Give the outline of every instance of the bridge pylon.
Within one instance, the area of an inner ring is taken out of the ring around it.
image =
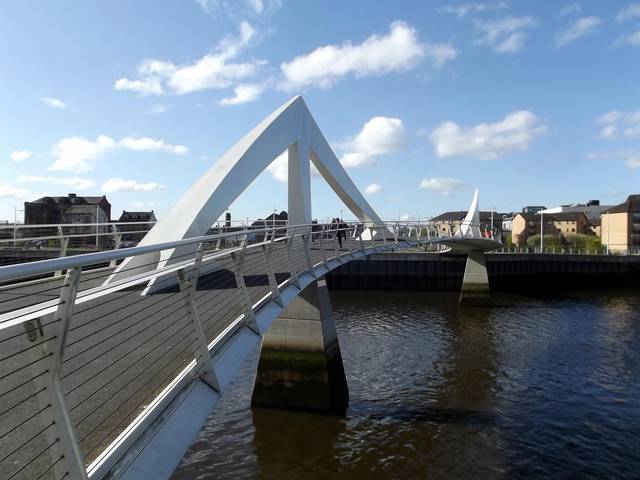
[[[500,248],[502,244],[499,239],[494,238],[493,225],[490,230],[482,232],[480,226],[480,213],[478,199],[479,195],[476,189],[469,209],[458,231],[452,237],[442,240],[443,244],[451,247],[450,253],[466,254],[467,258],[459,302],[460,306],[485,305],[490,304],[490,288],[485,257],[485,252]]]
[[[326,281],[323,277],[309,285],[288,305],[264,335],[252,399],[253,406],[343,414],[348,406],[349,394],[330,302]]]

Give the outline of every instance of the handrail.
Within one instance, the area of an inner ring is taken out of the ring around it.
[[[146,246],[137,246],[124,249],[99,252],[94,252],[67,257],[56,258],[5,266],[0,266],[0,283],[18,278],[34,276],[58,270],[109,262],[139,255],[158,252],[184,246],[236,237],[240,235],[249,234],[251,235],[286,230],[292,226],[277,226],[268,228],[252,229],[201,236]],[[332,225],[330,224],[301,224],[294,227],[312,227],[316,225]],[[333,228],[328,231],[348,230],[350,227],[338,229]]]
[[[139,225],[144,224],[155,225],[155,221],[133,221],[131,222],[103,222],[81,223],[52,224],[0,224],[0,229],[5,229],[12,230],[15,228],[21,229],[38,228],[72,227],[93,227],[97,226],[130,225]]]

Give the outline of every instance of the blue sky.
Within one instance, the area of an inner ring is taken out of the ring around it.
[[[14,207],[45,194],[107,194],[116,218],[122,210],[154,209],[161,217],[216,159],[277,106],[300,93],[352,178],[382,218],[433,215],[447,209],[466,209],[474,187],[480,188],[481,207],[509,211],[531,204],[553,205],[597,198],[607,205],[621,202],[627,194],[640,192],[640,1],[484,1],[480,2],[390,1],[197,0],[169,1],[24,1],[0,5],[0,219],[13,219]],[[285,163],[281,157],[230,207],[235,219],[264,217],[274,208],[286,209]],[[320,177],[312,180],[313,218],[339,215],[341,204]]]

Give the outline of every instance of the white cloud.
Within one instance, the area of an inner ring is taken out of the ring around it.
[[[375,183],[373,183],[369,185],[364,189],[365,194],[372,195],[376,194],[382,191],[383,189],[384,188],[380,185]]]
[[[611,139],[619,137],[621,135],[628,138],[640,138],[640,110],[630,111],[626,111],[612,110],[598,117],[597,122],[602,128],[599,133],[600,138]]]
[[[405,22],[396,21],[391,24],[389,33],[385,35],[372,35],[363,42],[355,45],[348,41],[340,45],[328,45],[319,47],[307,54],[299,56],[290,61],[281,64],[281,70],[284,77],[282,88],[289,90],[297,90],[310,86],[329,88],[346,76],[362,77],[397,72],[405,72],[411,70],[424,60],[428,60],[435,68],[439,68],[446,62],[454,59],[459,52],[449,44],[435,44],[421,43],[417,37],[417,31]]]
[[[28,150],[14,150],[10,155],[10,159],[14,162],[21,162],[31,157],[32,153]]]
[[[616,16],[616,21],[620,23],[624,22],[629,20],[640,19],[640,2],[634,2],[627,5],[620,10]]]
[[[618,151],[594,152],[588,153],[585,157],[589,160],[612,160],[623,161],[628,168],[633,169],[640,169],[640,151],[630,150],[616,150]]]
[[[571,43],[580,38],[594,32],[599,25],[602,24],[602,20],[598,17],[581,17],[573,22],[567,27],[558,31],[555,36],[554,41],[556,48],[559,48]]]
[[[396,118],[378,116],[374,117],[367,121],[360,132],[354,137],[343,142],[340,146],[344,152],[340,160],[342,164],[345,168],[354,168],[362,166],[375,164],[377,156],[393,153],[401,149],[406,144],[406,134],[404,126],[401,120]]]
[[[91,188],[95,185],[95,181],[86,178],[76,177],[69,177],[61,178],[45,176],[27,175],[21,175],[17,178],[17,182],[22,183],[45,183],[59,185],[69,186],[79,190],[83,190]]]
[[[614,42],[613,46],[617,47],[625,45],[628,46],[640,46],[640,30],[636,31],[636,32],[626,35],[620,37]]]
[[[257,100],[264,89],[264,86],[257,84],[240,84],[234,88],[234,96],[221,99],[218,105],[226,106],[243,104]]]
[[[53,108],[62,109],[66,108],[66,104],[62,101],[60,99],[49,97],[41,97],[41,101],[46,105]]]
[[[121,178],[110,178],[102,185],[102,191],[105,193],[120,192],[147,192],[161,190],[165,187],[155,182],[141,183],[134,180],[125,180]]]
[[[444,5],[437,10],[441,13],[456,15],[460,19],[464,18],[469,13],[481,13],[507,8],[507,2],[502,1],[495,3],[468,3],[456,5]]]
[[[279,181],[284,182],[288,182],[288,153],[286,149],[282,154],[281,154],[268,166],[266,170],[272,174],[273,178]]]
[[[118,79],[113,86],[117,90],[130,90],[145,95],[171,93],[179,95],[210,89],[223,89],[247,78],[254,76],[259,66],[266,62],[258,60],[247,62],[232,62],[251,41],[255,35],[255,30],[248,22],[241,22],[239,36],[235,38],[227,37],[222,39],[212,53],[206,55],[190,64],[177,65],[170,62],[153,59],[147,59],[141,62],[138,68],[138,79],[131,80],[127,78]]]
[[[566,16],[579,13],[583,10],[581,4],[576,2],[576,3],[571,4],[567,5],[560,10],[559,15],[562,16]]]
[[[81,173],[92,170],[97,159],[108,152],[121,148],[134,151],[150,151],[154,152],[161,151],[181,155],[187,154],[188,150],[186,146],[167,144],[161,139],[126,137],[118,142],[107,136],[101,135],[94,141],[79,137],[71,137],[63,138],[54,145],[53,152],[56,159],[54,163],[49,169],[55,171],[69,171]]]
[[[273,177],[276,180],[282,182],[288,182],[288,150],[286,150],[278,156],[266,169]],[[316,167],[311,163],[310,166],[310,173],[312,177],[320,177],[320,174]]]
[[[154,139],[147,137],[133,138],[135,137],[126,137],[121,140],[119,145],[127,149],[135,151],[153,151],[151,152],[161,151],[180,155],[184,155],[188,153],[187,147],[180,145],[174,145],[166,144],[163,139]]]
[[[220,14],[224,14],[233,19],[242,18],[249,16],[259,16],[271,13],[282,6],[282,0],[194,0],[197,5],[201,7],[203,11],[209,15],[214,16]]]
[[[160,95],[164,93],[159,79],[155,78],[146,78],[142,80],[130,80],[126,78],[117,79],[114,85],[114,90],[127,90],[142,94],[143,95],[152,95],[150,94]]]
[[[633,154],[635,155],[628,155],[625,159],[625,163],[628,167],[632,169],[636,169],[640,168],[640,152],[638,153]]]
[[[49,169],[56,171],[66,170],[81,173],[92,170],[96,159],[104,153],[117,147],[117,143],[109,137],[104,135],[99,135],[95,142],[81,137],[71,137],[63,138],[54,145],[53,150],[54,156],[58,157]]]
[[[459,189],[463,186],[463,182],[459,180],[452,178],[424,178],[420,183],[419,187],[422,189],[431,190],[439,193],[446,196]]]
[[[339,148],[344,151],[340,159],[341,164],[346,168],[355,168],[375,164],[377,156],[393,153],[402,148],[406,142],[406,136],[405,129],[400,119],[387,117],[374,117],[365,124],[360,132],[354,137],[350,138],[339,144]],[[288,182],[288,155],[286,149],[266,169],[277,181]],[[315,166],[311,163],[311,176],[320,176]]]
[[[18,188],[12,185],[6,184],[0,184],[0,199],[5,198],[10,198],[21,199],[26,197],[29,195],[29,191],[23,188]]]
[[[539,23],[536,18],[528,16],[521,17],[507,16],[497,20],[474,20],[474,27],[482,33],[481,37],[476,40],[474,44],[491,46],[496,53],[514,53],[523,49],[525,39],[528,35],[528,31],[537,27]]]
[[[431,132],[430,139],[435,148],[437,156],[441,158],[457,156],[465,156],[483,159],[494,159],[512,152],[526,150],[535,138],[545,132],[546,128],[534,114],[528,111],[516,111],[510,113],[501,121],[493,123],[484,123],[470,127],[461,126],[451,121],[447,121],[440,124]]]
[[[167,112],[169,108],[169,106],[164,104],[155,104],[150,107],[147,112],[149,114],[159,114]]]

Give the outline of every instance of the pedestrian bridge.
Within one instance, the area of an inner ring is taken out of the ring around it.
[[[58,258],[0,267],[0,479],[67,478],[168,478],[249,353],[258,346],[270,326],[303,289],[341,265],[372,253],[430,247],[436,250],[488,250],[499,246],[491,231],[479,226],[477,193],[458,236],[441,236],[433,227],[412,222],[386,222],[378,217],[350,180],[331,151],[300,97],[296,97],[271,115],[230,150],[135,247]],[[206,235],[208,229],[272,159],[285,149],[289,149],[289,224],[262,228],[243,228]],[[309,158],[358,220],[339,225],[310,222]]]

